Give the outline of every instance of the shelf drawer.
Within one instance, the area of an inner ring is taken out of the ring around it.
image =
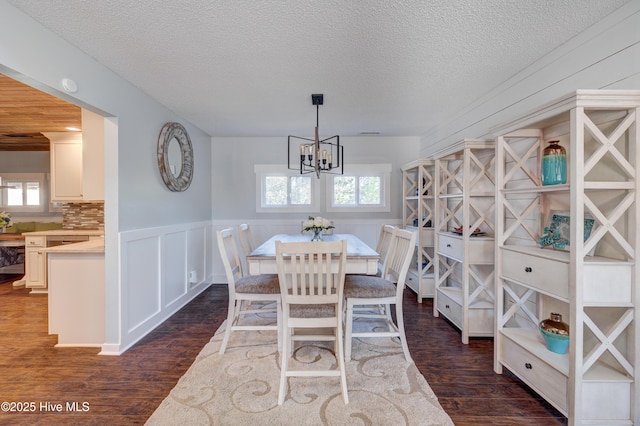
[[[415,292],[416,293],[420,292],[419,291],[419,280],[417,271],[411,270],[410,269],[407,273],[405,280],[405,285]]]
[[[494,262],[494,246],[493,239],[478,237],[472,237],[469,241],[469,259],[467,259],[469,263],[490,264]],[[438,237],[438,252],[445,256],[461,262],[465,260],[463,250],[464,242],[462,236],[456,235],[449,233],[441,232]]]
[[[462,321],[463,317],[462,310],[462,306],[457,302],[452,299],[446,294],[438,289],[437,302],[438,311],[453,323],[459,328],[463,327],[462,326]]]
[[[461,261],[463,260],[463,243],[462,239],[457,237],[446,234],[439,234],[438,249],[439,253],[451,258]]]
[[[567,394],[568,382],[567,377],[514,342],[507,338],[501,338],[500,342],[503,359],[500,361],[522,380],[566,415],[567,410]]]
[[[445,293],[437,289],[438,293],[438,311],[459,328],[462,328],[462,307],[459,303],[452,299]]]
[[[533,256],[523,253],[507,250],[503,250],[503,276],[539,290],[548,294],[554,295],[561,298],[568,299],[569,295],[568,282],[569,284],[569,266],[567,263],[539,257]]]

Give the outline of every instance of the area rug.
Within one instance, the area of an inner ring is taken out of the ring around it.
[[[280,375],[280,360],[275,332],[268,331],[233,332],[224,355],[218,353],[224,330],[224,323],[198,356],[190,368],[148,420],[148,425],[351,425],[453,425],[451,419],[441,407],[435,395],[413,362],[405,361],[399,342],[391,338],[355,339],[352,351],[353,360],[346,363],[349,404],[344,404],[340,391],[339,378],[330,377],[322,378],[289,377],[289,389],[283,406],[277,404]],[[320,342],[304,342],[295,347],[296,362],[312,365],[335,363],[335,356],[330,345]],[[373,323],[359,322],[358,329],[376,327]],[[255,317],[255,321],[266,321]]]

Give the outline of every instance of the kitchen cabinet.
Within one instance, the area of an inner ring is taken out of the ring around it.
[[[32,289],[32,293],[46,293],[46,266],[44,250],[46,245],[46,237],[42,236],[25,236],[25,286]]]
[[[433,193],[434,181],[434,160],[421,159],[408,164],[402,167],[403,179],[403,227],[410,230],[420,230],[416,243],[414,255],[405,282],[408,287],[416,293],[418,303],[422,303],[423,298],[434,296],[434,233],[433,224],[435,220],[434,197]]]
[[[31,289],[31,293],[48,293],[48,282],[46,249],[60,245],[66,245],[84,241],[93,240],[103,238],[104,232],[100,230],[52,230],[50,231],[41,231],[24,233],[25,239],[25,275],[23,279],[26,287]]]
[[[436,246],[434,316],[444,316],[461,331],[461,341],[467,345],[470,337],[488,337],[494,334],[494,215],[495,193],[494,177],[495,141],[482,139],[466,139],[436,154],[436,204],[437,208],[435,232]]]
[[[50,151],[51,201],[83,201],[83,181],[82,134],[78,132],[74,133],[64,133],[43,133],[50,141]]]
[[[638,283],[639,201],[640,91],[579,90],[542,106],[538,109],[492,131],[496,136],[496,323],[494,369],[498,374],[507,368],[568,418],[570,425],[640,424],[640,385],[638,381],[639,292]],[[545,147],[553,140],[565,148],[568,182],[544,186],[541,171]],[[553,352],[547,348],[538,330],[540,321],[547,319],[551,313],[558,313],[569,326],[569,347],[566,353]]]
[[[51,201],[104,201],[104,121],[103,117],[82,109],[82,119],[83,127],[82,132],[51,132],[43,133],[50,141],[50,149]]]
[[[94,240],[68,245],[53,247],[46,250],[49,282],[48,313],[48,334],[58,334],[58,342],[56,347],[100,347],[105,343],[104,248],[104,240],[100,238]]]

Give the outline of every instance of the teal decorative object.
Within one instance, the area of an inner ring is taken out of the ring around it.
[[[545,341],[547,349],[555,353],[563,354],[567,352],[570,340],[569,335],[569,327],[566,323],[562,322],[562,318],[561,314],[555,313],[551,313],[550,318],[540,322],[539,329]]]
[[[548,185],[565,184],[567,181],[567,169],[566,150],[557,143],[560,142],[556,140],[554,141],[550,141],[548,146],[544,150],[542,160],[542,185]]]
[[[568,250],[570,242],[570,217],[568,212],[552,212],[549,221],[543,231],[543,236],[539,238],[538,242],[540,247],[543,248],[549,246],[555,249]],[[584,241],[587,241],[595,224],[595,220],[591,217],[585,215],[584,220]]]

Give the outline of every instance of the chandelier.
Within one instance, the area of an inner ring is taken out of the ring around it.
[[[319,106],[323,104],[323,94],[312,94],[312,104],[316,106],[316,116],[315,139],[288,135],[288,169],[299,170],[300,174],[315,173],[319,179],[321,173],[340,174],[344,173],[344,164],[343,148],[340,144],[338,135],[333,136],[319,141]],[[299,164],[292,163],[292,158],[299,158]],[[296,139],[303,141],[296,147]]]

